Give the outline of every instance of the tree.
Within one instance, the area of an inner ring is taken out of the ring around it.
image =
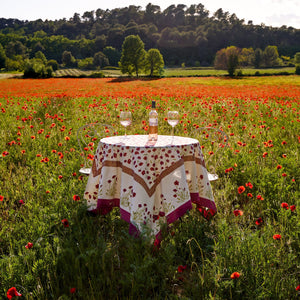
[[[5,51],[2,45],[0,43],[0,69],[5,67],[5,63],[6,59]]]
[[[145,68],[146,71],[150,71],[150,75],[151,77],[154,75],[161,75],[164,66],[164,62],[163,57],[159,50],[157,49],[155,49],[151,48],[153,49],[149,49],[146,55],[146,59]]]
[[[93,58],[93,64],[98,67],[103,68],[105,66],[109,65],[109,61],[105,54],[102,52],[100,51],[96,53],[95,54]]]
[[[113,47],[109,46],[104,48],[103,53],[105,54],[109,61],[109,64],[112,66],[118,66],[118,62],[119,62],[121,57],[121,53]]]
[[[254,56],[254,67],[257,68],[261,67],[263,60],[263,52],[260,48],[256,48],[258,49],[255,49]]]
[[[230,76],[233,76],[236,70],[239,65],[239,61],[240,49],[234,46],[230,46],[225,49],[222,49],[217,52],[214,65],[216,69],[220,69],[227,70]]]
[[[294,57],[294,61],[296,65],[299,65],[300,63],[300,52],[297,52]]]
[[[73,67],[76,61],[75,60],[75,59],[70,51],[64,51],[62,55],[62,63],[67,67]]]
[[[275,66],[279,64],[279,56],[277,48],[277,46],[270,46],[270,45],[266,47],[263,53],[264,60],[266,68],[267,67],[271,67]]]
[[[125,38],[125,39],[122,45],[122,50],[121,59],[119,63],[120,68],[122,73],[127,73],[131,76],[135,71],[137,78],[139,75],[139,71],[144,68],[144,63],[146,51],[144,49],[144,44],[143,42],[138,35],[130,35]]]
[[[43,63],[44,64],[46,65],[47,64],[47,60],[44,54],[42,53],[44,52],[39,51],[35,53],[35,58],[40,59]]]

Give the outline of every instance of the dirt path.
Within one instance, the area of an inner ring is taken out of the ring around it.
[[[16,74],[4,73],[0,73],[0,79],[4,79],[11,78],[20,77],[24,75],[21,73]]]

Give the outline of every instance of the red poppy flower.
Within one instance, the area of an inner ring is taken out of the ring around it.
[[[282,177],[286,177],[288,175],[286,173],[282,173]]]
[[[25,203],[23,199],[21,199],[20,201],[19,199],[19,204],[23,205]]]
[[[239,210],[234,210],[233,212],[235,216],[242,216],[243,215],[243,211]]]
[[[230,276],[231,279],[238,279],[240,277],[240,273],[238,272],[233,272]]]
[[[65,228],[69,227],[69,221],[66,219],[62,219],[61,221]]]
[[[243,186],[239,186],[238,189],[238,193],[240,194],[244,192],[245,191],[245,187]]]
[[[268,152],[264,152],[263,155],[263,157],[266,157],[268,154]]]
[[[75,201],[79,201],[80,200],[80,196],[76,195],[73,195],[73,200]]]
[[[8,299],[12,299],[13,297],[22,296],[22,294],[21,294],[17,291],[15,287],[11,287],[7,292],[7,297]]]
[[[258,218],[255,222],[256,225],[259,226],[263,223],[263,222],[262,218]]]
[[[280,169],[283,167],[281,165],[276,165],[278,166],[275,168]]]
[[[70,293],[73,294],[76,292],[76,288],[74,287],[70,289]]]
[[[296,206],[295,205],[291,205],[290,208],[290,209],[292,212],[296,210]]]
[[[61,175],[59,175],[58,178],[61,179],[64,177]]]
[[[260,195],[257,195],[256,199],[257,197],[257,199],[262,201],[263,200],[265,199]]]
[[[300,286],[299,284],[296,288],[296,291],[300,291]]]
[[[248,193],[247,195],[250,199],[251,198],[253,197],[252,193]]]
[[[33,247],[33,243],[30,242],[29,241],[25,247],[27,249],[31,249]]]
[[[247,182],[249,183],[246,183],[246,187],[249,187],[251,190],[253,187],[253,186],[251,182]]]
[[[288,203],[283,202],[282,204],[281,202],[281,207],[287,209],[289,209],[289,207]]]
[[[0,201],[3,201],[4,200],[4,196],[0,195]]]
[[[274,234],[273,237],[274,240],[280,240],[281,239],[281,235],[279,234]]]
[[[177,271],[179,272],[177,273],[181,273],[188,267],[186,265],[182,266],[184,265],[179,265]]]

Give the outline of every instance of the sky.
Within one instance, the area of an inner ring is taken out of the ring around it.
[[[95,10],[99,8],[104,10],[109,9],[128,7],[130,5],[140,6],[143,11],[148,3],[159,6],[162,11],[169,6],[175,4],[183,4],[188,6],[201,3],[209,11],[211,15],[221,7],[224,12],[235,13],[239,19],[244,19],[246,24],[251,20],[255,25],[259,25],[263,23],[267,26],[280,27],[284,25],[300,29],[300,0],[208,0],[197,1],[183,0],[139,0],[134,1],[128,0],[110,0],[106,1],[92,0],[53,0],[49,1],[35,0],[0,0],[0,18],[16,18],[20,20],[34,20],[38,19],[47,20],[57,20],[63,18],[70,19],[76,12],[82,16],[84,12]]]

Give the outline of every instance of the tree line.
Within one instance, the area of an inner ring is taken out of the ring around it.
[[[131,5],[127,7],[108,10],[102,10],[88,11],[80,15],[76,12],[71,19],[23,21],[16,19],[0,18],[0,51],[5,58],[5,67],[0,56],[0,67],[10,69],[24,68],[24,59],[33,59],[40,51],[49,60],[54,60],[60,65],[75,65],[81,68],[102,68],[108,65],[117,67],[121,57],[123,43],[126,37],[132,35],[138,35],[144,43],[146,51],[157,48],[162,55],[167,66],[177,66],[183,64],[187,66],[213,66],[217,52],[233,45],[240,49],[259,49],[263,50],[270,45],[277,47],[279,56],[284,64],[293,64],[293,58],[297,52],[300,52],[300,30],[292,27],[283,26],[279,28],[268,26],[264,24],[254,25],[251,20],[246,24],[244,19],[240,19],[234,14],[219,9],[211,15],[209,11],[201,4],[188,6],[179,4],[170,6],[162,11],[159,6],[149,3],[143,11],[140,6]]]

